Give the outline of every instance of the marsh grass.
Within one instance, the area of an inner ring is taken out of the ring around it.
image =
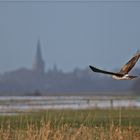
[[[53,110],[34,112],[30,112],[26,114],[22,114],[17,116],[0,116],[0,139],[3,140],[140,140],[140,109],[115,109],[117,110],[109,109],[105,109],[107,110],[101,109],[92,109],[90,110]]]

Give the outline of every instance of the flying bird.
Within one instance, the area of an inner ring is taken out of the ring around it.
[[[92,71],[99,73],[108,74],[113,76],[111,77],[117,80],[131,80],[136,78],[139,76],[128,75],[130,74],[128,74],[133,67],[134,67],[140,56],[140,51],[137,51],[137,53],[124,65],[123,66],[119,72],[111,72],[99,69],[93,66],[89,65],[89,67],[90,67]]]

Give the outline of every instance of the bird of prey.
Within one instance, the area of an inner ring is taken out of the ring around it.
[[[134,67],[140,56],[140,51],[137,51],[137,53],[124,65],[123,66],[119,72],[111,72],[99,69],[93,66],[89,65],[89,67],[90,67],[92,71],[99,73],[108,74],[113,76],[111,77],[117,80],[131,80],[136,78],[139,76],[128,75],[130,74],[128,74],[130,70]]]

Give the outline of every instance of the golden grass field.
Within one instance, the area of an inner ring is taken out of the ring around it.
[[[18,115],[12,116],[0,116],[0,140],[140,140],[140,109],[135,109],[129,108],[131,109],[99,109],[77,110],[51,110],[35,112],[30,112]]]

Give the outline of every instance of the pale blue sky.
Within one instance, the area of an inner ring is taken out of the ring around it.
[[[84,68],[91,64],[109,70],[118,68],[126,62],[140,47],[140,2],[94,2],[83,0],[85,2],[64,2],[60,1],[56,2],[22,2],[0,2],[0,73],[1,73],[23,67],[31,68],[35,52],[38,38],[40,38],[42,49],[43,57],[45,61],[46,65],[46,70],[53,67],[55,63],[57,64],[59,69],[66,71],[72,71],[75,67]],[[136,67],[140,67],[140,63],[138,63]]]

